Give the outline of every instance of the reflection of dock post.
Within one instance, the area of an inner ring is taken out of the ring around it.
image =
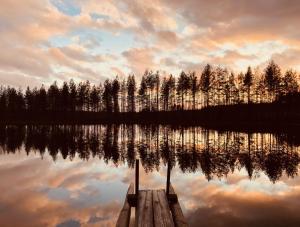
[[[135,201],[134,203],[136,207],[135,211],[135,215],[137,218],[139,214],[138,213],[138,209],[137,205],[138,207],[139,193],[139,159],[136,159],[135,168]],[[137,226],[138,222],[136,220],[135,222],[135,226]]]
[[[169,194],[170,190],[170,177],[171,171],[170,158],[168,159],[167,170],[167,176],[166,189],[166,193],[167,197],[168,197],[170,193]]]
[[[136,169],[135,176],[135,192],[136,198],[138,198],[139,188],[139,159],[136,159],[136,164],[135,168],[136,166],[135,171]]]

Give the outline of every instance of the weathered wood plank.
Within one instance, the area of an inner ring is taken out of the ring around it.
[[[128,193],[134,190],[134,186],[131,183],[128,189],[124,204],[122,209],[119,215],[116,225],[118,227],[128,227],[129,225],[131,212],[131,208],[128,202],[127,197]]]
[[[168,202],[166,195],[166,194],[165,190],[158,190],[158,194],[161,205],[162,206],[163,216],[166,221],[166,226],[170,226],[170,227],[174,226],[174,222],[173,221],[172,216]]]
[[[172,214],[175,226],[178,227],[187,227],[188,225],[186,220],[183,214],[182,210],[178,201],[177,199],[177,202],[173,203],[171,201],[170,206],[170,207]],[[174,189],[172,185],[170,185],[170,193],[175,194],[176,194]]]
[[[153,227],[153,215],[152,196],[152,191],[150,190],[143,190],[139,192],[138,205],[137,204],[136,222],[136,226],[141,227]]]
[[[156,190],[158,191],[153,191],[153,201],[154,217],[154,221],[155,227],[162,227],[160,226],[167,227],[173,227],[174,225],[172,218],[166,195],[164,190]]]
[[[139,220],[143,221],[142,222],[141,224],[140,222],[138,226],[148,227],[152,227],[154,226],[153,221],[153,192],[152,190],[148,190],[146,191],[146,195],[145,202],[142,204],[144,205],[141,213],[139,214],[140,216]]]
[[[153,191],[151,190],[152,191],[148,191],[147,194],[146,202],[145,207],[146,212],[144,213],[146,214],[145,219],[144,218],[146,225],[144,225],[148,227],[152,227],[154,226],[153,219],[154,219],[153,214]]]
[[[158,193],[155,189],[155,191],[153,191],[153,203],[154,219],[154,223],[155,227],[160,226],[162,221],[162,217],[160,216],[162,216],[161,211],[160,201],[159,200]]]
[[[175,227],[187,227],[188,225],[185,219],[183,214],[174,189],[170,183],[169,194],[170,192],[168,199],[165,190],[142,190],[138,192],[138,197],[134,197],[135,194],[134,189],[134,185],[130,183],[127,193],[126,199],[123,208],[120,213],[117,223],[116,227],[128,227],[130,219],[131,206],[129,202],[130,198],[135,201],[136,205],[136,211],[135,226],[142,227]]]
[[[136,220],[136,226],[142,226],[142,216],[145,202],[147,193],[147,191],[143,190],[142,190],[138,193],[138,198],[136,210],[136,215],[135,220],[136,218],[135,222]]]

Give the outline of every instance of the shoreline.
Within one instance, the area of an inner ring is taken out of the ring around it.
[[[109,112],[94,112],[78,111],[72,112],[60,111],[52,112],[54,111],[34,112],[27,111],[17,112],[0,112],[0,124],[14,124],[18,125],[33,124],[120,124],[156,124],[178,126],[196,126],[224,128],[239,128],[243,127],[254,128],[260,128],[267,127],[269,128],[292,127],[300,128],[300,107],[297,107],[285,104],[276,104],[241,104],[222,106],[215,106],[204,108],[200,110],[185,110],[167,111],[145,112],[107,113]]]

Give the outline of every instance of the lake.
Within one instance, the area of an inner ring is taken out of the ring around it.
[[[76,126],[0,126],[0,226],[114,226],[123,203],[129,184],[134,181],[134,164],[136,159],[140,159],[140,188],[158,189],[165,188],[168,162],[172,168],[171,181],[178,195],[181,206],[190,226],[300,226],[300,191],[299,162],[300,141],[297,134],[280,133],[219,131],[197,127],[176,127],[157,125],[78,125]]]

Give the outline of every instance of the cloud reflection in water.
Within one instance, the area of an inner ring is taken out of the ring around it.
[[[0,179],[0,222],[1,226],[114,226],[117,217],[123,202],[128,185],[134,178],[133,164],[136,156],[140,157],[142,166],[140,176],[141,188],[165,188],[166,172],[166,164],[169,157],[173,166],[171,180],[179,196],[180,202],[191,226],[228,226],[298,226],[300,222],[298,211],[300,207],[300,194],[298,170],[299,158],[298,147],[285,142],[283,137],[268,134],[220,133],[200,129],[182,130],[183,134],[174,129],[162,128],[158,130],[154,128],[147,129],[124,127],[120,128],[101,126],[97,128],[90,127],[68,128],[21,128],[2,128],[1,146]],[[39,133],[38,141],[34,133]]]

